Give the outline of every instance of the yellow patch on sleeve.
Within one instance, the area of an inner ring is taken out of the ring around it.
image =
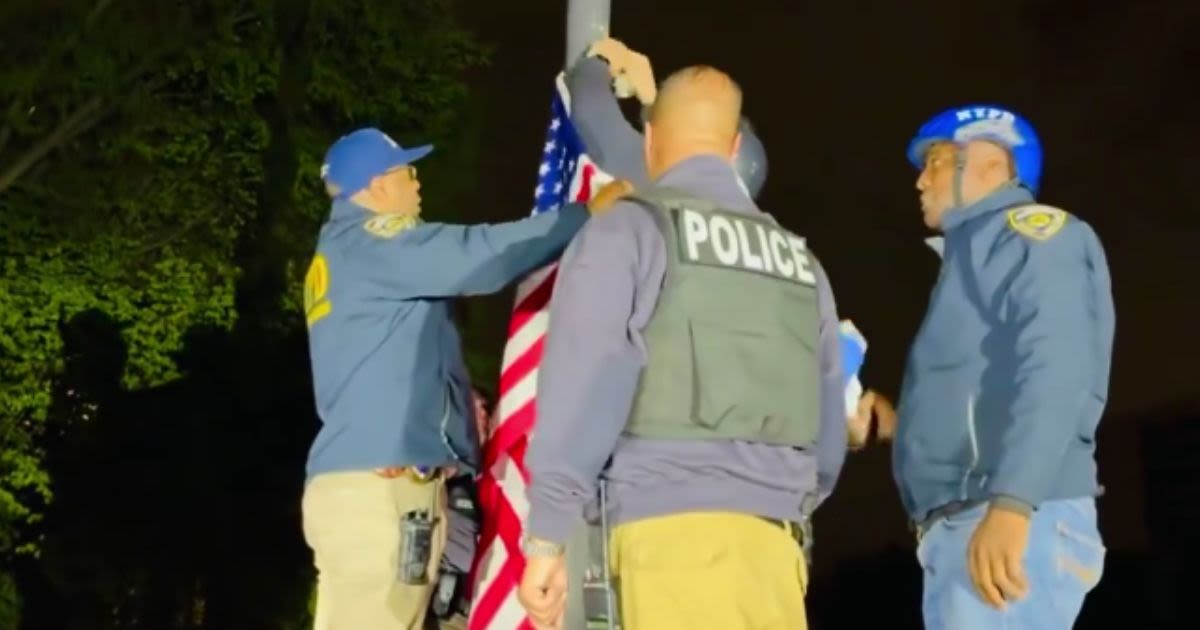
[[[1065,211],[1048,206],[1038,205],[1030,205],[1009,211],[1007,215],[1007,223],[1012,230],[1030,239],[1044,241],[1053,237],[1064,227],[1068,215]]]
[[[309,328],[329,314],[332,310],[332,306],[327,297],[329,287],[330,277],[327,260],[321,253],[317,253],[314,257],[306,274],[304,282],[304,306],[306,313],[307,324]]]

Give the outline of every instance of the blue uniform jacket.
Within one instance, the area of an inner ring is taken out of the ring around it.
[[[375,215],[351,202],[335,202],[328,222],[323,226],[304,287],[316,404],[322,425],[310,451],[306,472],[310,478],[320,473],[397,466],[477,465],[478,449],[469,397],[470,387],[457,331],[450,315],[453,297],[493,293],[557,256],[586,221],[588,211],[578,204],[510,223],[469,226],[412,222],[397,216]]]
[[[1106,404],[1115,321],[1108,268],[1098,237],[1086,223],[1060,210],[1036,205],[1026,190],[1008,186],[971,206],[949,211],[942,220],[945,237],[942,267],[925,317],[909,354],[900,401],[898,434],[894,445],[893,468],[904,505],[913,521],[922,521],[935,509],[955,501],[1009,500],[1035,509],[1044,500],[1097,495],[1094,435]]]

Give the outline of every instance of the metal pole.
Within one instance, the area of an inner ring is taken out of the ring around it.
[[[592,528],[580,518],[576,525],[567,544],[566,552],[567,574],[567,597],[562,630],[587,630],[588,626],[584,584],[587,579],[591,563],[593,536]]]
[[[603,580],[608,586],[605,591],[605,606],[607,625],[609,630],[617,629],[617,619],[615,597],[610,567],[608,507],[606,480],[602,477],[599,482],[599,495],[601,530],[602,567],[601,572]]]
[[[564,69],[569,69],[586,51],[593,43],[608,36],[611,10],[611,0],[568,0],[566,21],[566,40]],[[585,630],[587,626],[582,584],[590,559],[590,545],[593,539],[591,528],[581,520],[578,524],[568,544],[568,596],[563,628],[567,630]]]
[[[569,69],[585,52],[592,43],[608,36],[611,8],[611,0],[569,0],[566,24],[566,43],[564,68]]]

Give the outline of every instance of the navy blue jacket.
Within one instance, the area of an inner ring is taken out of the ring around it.
[[[1107,398],[1115,320],[1108,269],[1101,243],[1087,223],[1059,209],[1036,205],[1025,189],[1008,186],[971,206],[949,211],[942,220],[945,237],[942,267],[924,319],[909,355],[900,399],[898,435],[894,444],[893,468],[904,505],[913,521],[923,521],[930,511],[954,501],[1012,500],[1034,509],[1045,500],[1089,496],[1098,494],[1094,438]]]
[[[578,204],[510,223],[471,226],[425,223],[393,215],[376,215],[350,202],[335,202],[328,222],[321,229],[316,252],[304,286],[316,404],[322,425],[310,452],[307,467],[309,477],[325,472],[404,466],[477,465],[478,455],[468,377],[463,361],[460,340],[450,313],[453,297],[493,293],[540,266],[553,260],[585,223],[588,211]]]

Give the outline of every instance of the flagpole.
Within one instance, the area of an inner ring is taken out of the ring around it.
[[[566,21],[566,40],[564,70],[569,70],[584,54],[593,43],[608,36],[611,10],[611,0],[569,0]],[[592,531],[581,519],[567,544],[568,590],[563,630],[586,630],[588,625],[584,604],[583,580],[591,560],[590,545],[594,544]]]
[[[591,44],[608,36],[611,8],[611,0],[569,0],[566,24],[566,43],[564,69],[569,69],[584,53]]]

